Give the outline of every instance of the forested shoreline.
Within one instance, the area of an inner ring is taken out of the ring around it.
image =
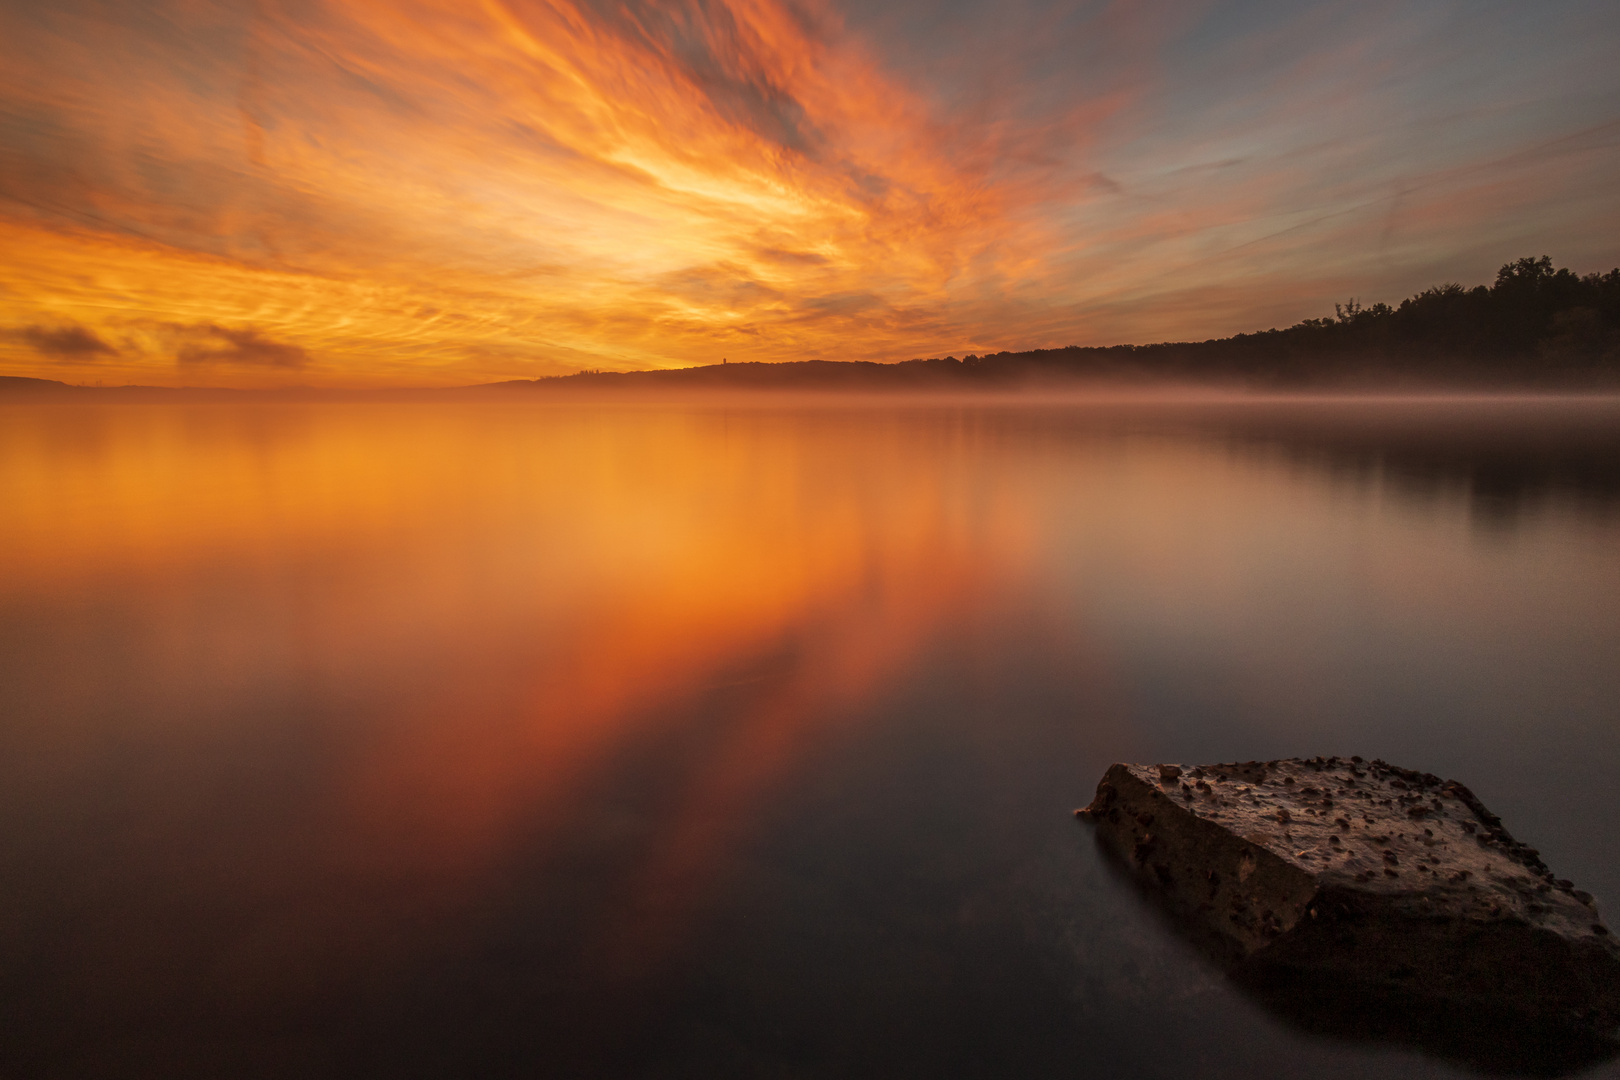
[[[1518,259],[1501,267],[1493,284],[1467,288],[1454,282],[1430,288],[1397,304],[1337,303],[1332,317],[1307,319],[1292,326],[1197,342],[1040,349],[895,362],[816,360],[774,363],[750,362],[624,372],[594,371],[449,389],[325,390],[305,387],[249,391],[125,387],[93,388],[34,378],[0,377],[0,391],[12,394],[70,393],[155,395],[209,393],[261,395],[416,395],[478,391],[662,390],[918,390],[1035,386],[1076,382],[1195,383],[1284,389],[1294,387],[1435,387],[1605,389],[1620,387],[1620,269],[1581,276],[1543,257]]]
[[[1455,282],[1434,287],[1393,305],[1336,304],[1333,317],[1307,319],[1293,326],[1197,342],[1042,349],[912,360],[890,364],[856,361],[808,361],[780,364],[748,363],[629,373],[595,372],[498,385],[519,386],[599,386],[642,382],[767,388],[820,385],[922,386],[960,382],[981,384],[1073,379],[1172,379],[1188,381],[1235,381],[1268,385],[1380,382],[1509,385],[1620,384],[1620,269],[1580,276],[1544,257],[1519,259],[1503,266],[1492,284],[1467,288]]]

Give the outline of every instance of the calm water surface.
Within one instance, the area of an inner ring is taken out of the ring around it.
[[[1108,764],[1356,753],[1463,780],[1614,919],[1620,904],[1620,403],[1479,402],[754,408],[742,405],[17,405],[0,407],[0,1069],[5,1077],[1313,1077],[1466,1075],[1465,1067],[1399,1044],[1328,1037],[1280,1019],[1233,989],[1118,882],[1073,816]]]

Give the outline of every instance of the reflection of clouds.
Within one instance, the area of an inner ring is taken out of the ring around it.
[[[706,361],[728,339],[754,359],[907,357],[1022,347],[1195,338],[1292,322],[1350,294],[1389,301],[1442,279],[1482,280],[1507,258],[1545,248],[1580,271],[1594,268],[1614,220],[1613,11],[1572,0],[1549,16],[1447,3],[1380,15],[1334,0],[1276,8],[1228,3],[942,5],[897,3],[860,8],[754,0],[613,4],[582,0],[493,0],[481,5],[323,0],[299,5],[56,5],[4,14],[7,80],[0,85],[5,245],[0,325],[78,324],[105,342],[140,321],[244,328],[312,357],[299,381],[471,381],[485,376]],[[181,378],[172,357],[138,349],[125,358],[67,353],[147,382]],[[42,361],[14,339],[0,359],[19,373]],[[239,363],[238,379],[276,381],[278,363]],[[405,315],[424,307],[457,312],[454,325]]]
[[[916,459],[927,447],[888,446],[883,438],[842,445],[843,429],[797,431],[791,439],[758,430],[758,417],[733,423],[717,417],[694,428],[657,421],[645,441],[661,448],[655,465],[634,466],[634,448],[618,447],[612,461],[572,462],[533,479],[546,494],[547,520],[583,522],[581,534],[548,551],[515,602],[524,608],[468,635],[469,675],[406,710],[380,737],[355,785],[363,846],[409,835],[406,859],[471,869],[498,855],[514,826],[557,835],[575,826],[576,802],[621,754],[672,737],[681,726],[709,732],[695,756],[662,761],[659,781],[666,789],[645,857],[627,870],[597,921],[609,961],[630,966],[668,946],[786,772],[838,723],[850,723],[987,584],[1020,558],[1024,517],[1009,504],[993,523],[975,522],[935,471]],[[542,637],[524,626],[540,607],[550,611]],[[480,675],[483,654],[508,656],[511,662]],[[892,484],[898,468],[922,482]]]
[[[1550,505],[1600,520],[1613,515],[1620,502],[1620,405],[1613,397],[1582,399],[1412,400],[1384,405],[1323,402],[1306,408],[1284,406],[1255,410],[1253,416],[1213,418],[1208,432],[1242,447],[1279,453],[1307,468],[1331,477],[1359,477],[1376,481],[1409,503],[1465,500],[1476,524],[1507,530]]]
[[[1229,399],[1091,408],[856,408],[395,406],[13,407],[0,425],[0,602],[12,631],[6,765],[16,836],[49,836],[19,863],[46,887],[23,895],[12,939],[56,951],[28,987],[71,1031],[123,1031],[159,1009],[213,1038],[224,1015],[247,1030],[285,1032],[290,1014],[339,1039],[381,1037],[348,1012],[376,1006],[389,1038],[449,1032],[470,1047],[495,1029],[589,1042],[556,1016],[624,1016],[624,999],[683,944],[724,944],[701,958],[799,956],[763,976],[792,982],[837,968],[823,989],[844,1002],[886,999],[946,958],[977,971],[964,927],[1029,887],[1026,870],[1051,883],[1031,933],[1068,933],[1095,994],[1139,1004],[1138,949],[1118,942],[1120,908],[1076,884],[1067,812],[1107,761],[1178,745],[1207,760],[1351,735],[1381,746],[1416,737],[1464,754],[1522,722],[1526,746],[1547,747],[1584,722],[1605,731],[1616,627],[1612,531],[1546,523],[1502,545],[1476,545],[1453,485],[1416,508],[1376,484],[1415,441],[1451,476],[1476,453],[1509,446],[1528,463],[1579,428],[1613,441],[1613,406],[1281,404]],[[512,1004],[488,1029],[464,1022],[494,997]],[[1073,1031],[1073,998],[1057,995],[1054,1031]],[[1099,961],[1130,986],[1095,989]],[[797,909],[741,928],[734,914]]]
[[[697,737],[696,749],[661,761],[648,849],[603,886],[597,943],[628,966],[669,946],[788,772],[906,676],[917,653],[966,617],[996,579],[1016,573],[1029,544],[1027,512],[1007,486],[976,488],[956,422],[851,426],[848,418],[490,408],[233,409],[225,406],[33,417],[0,440],[0,488],[11,508],[0,541],[23,595],[91,587],[113,597],[150,589],[172,598],[148,613],[155,624],[131,640],[141,684],[183,699],[205,669],[241,710],[266,681],[330,678],[369,705],[343,725],[349,746],[322,796],[324,841],[307,856],[380,876],[429,877],[473,887],[521,842],[537,861],[562,846],[625,753]],[[207,599],[223,571],[233,600],[212,608]]]

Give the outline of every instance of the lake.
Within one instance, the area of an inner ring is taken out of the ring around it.
[[[1281,1016],[1239,992],[1121,882],[1074,814],[1112,761],[1189,763],[1353,753],[1461,780],[1615,920],[1620,896],[1620,399],[1211,399],[971,401],[12,404],[0,409],[0,1074],[8,1077],[1430,1077],[1472,1075],[1467,1060]]]

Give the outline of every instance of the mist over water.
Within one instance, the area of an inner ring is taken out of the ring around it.
[[[1614,919],[1620,898],[1620,400],[1245,400],[1102,404],[376,404],[0,405],[0,1031],[0,1074],[34,1077],[613,1076],[1452,1076],[1467,1070],[1401,1046],[1321,1037],[1293,1027],[1235,991],[1116,881],[1073,816],[1109,763],[1360,754],[1461,780]]]

